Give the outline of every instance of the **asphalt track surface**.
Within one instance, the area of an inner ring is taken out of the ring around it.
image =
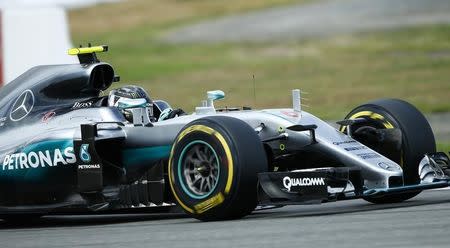
[[[168,247],[284,247],[446,247],[450,247],[450,189],[428,191],[404,203],[380,205],[371,204],[361,200],[344,201],[319,205],[293,206],[256,212],[242,220],[203,223],[180,214],[148,214],[65,216],[48,216],[26,225],[14,225],[0,222],[0,248],[17,247]]]
[[[450,24],[450,0],[444,0],[323,0],[305,4],[298,4],[224,17],[195,24],[180,28],[166,34],[162,39],[171,43],[193,42],[223,42],[260,41],[294,39],[300,39],[366,31],[382,30],[421,25],[436,24]]]

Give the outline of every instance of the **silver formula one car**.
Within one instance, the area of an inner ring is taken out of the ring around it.
[[[414,106],[401,100],[387,99],[373,101],[355,108],[340,122],[337,129],[311,114],[301,110],[300,90],[292,91],[293,108],[256,110],[235,108],[216,109],[213,102],[225,96],[222,91],[209,91],[206,100],[189,116],[178,110],[172,110],[166,101],[152,100],[143,93],[132,91],[130,87],[101,98],[100,93],[118,79],[111,65],[99,61],[95,53],[107,50],[106,46],[70,49],[68,53],[79,56],[80,64],[39,66],[33,68],[0,89],[0,215],[5,219],[42,215],[50,213],[97,212],[135,208],[163,209],[175,205],[180,206],[188,215],[201,220],[215,220],[239,218],[251,213],[257,206],[281,206],[291,204],[309,204],[359,198],[375,203],[401,202],[415,196],[422,190],[449,186],[447,172],[449,160],[445,153],[436,153],[434,136],[426,119]]]

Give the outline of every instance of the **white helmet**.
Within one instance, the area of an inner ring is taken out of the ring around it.
[[[145,90],[142,87],[130,85],[126,86],[113,90],[109,94],[108,101],[108,105],[116,107],[120,110],[128,121],[135,124],[135,116],[136,110],[141,110],[146,109],[146,114],[149,121],[153,121],[153,102],[150,98]],[[144,119],[142,122],[146,122]]]

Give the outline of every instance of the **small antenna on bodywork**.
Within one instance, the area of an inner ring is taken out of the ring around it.
[[[292,91],[292,98],[293,110],[300,113],[300,116],[302,111],[301,96],[301,91],[299,89],[295,89],[293,90]]]
[[[253,92],[254,102],[253,104],[256,109],[256,87],[255,76],[253,73]]]

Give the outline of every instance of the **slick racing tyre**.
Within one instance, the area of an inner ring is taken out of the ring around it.
[[[172,149],[168,167],[170,186],[175,199],[188,215],[204,221],[232,219],[240,218],[250,213],[255,209],[257,202],[257,174],[268,170],[267,160],[263,145],[255,131],[247,124],[239,119],[221,116],[214,116],[199,119],[187,124],[180,132],[176,138]]]
[[[345,119],[352,119],[363,118],[367,121],[352,125],[352,137],[367,146],[399,164],[403,168],[404,182],[405,185],[418,184],[420,180],[418,173],[418,167],[421,160],[426,153],[431,153],[436,151],[435,139],[431,128],[428,122],[423,115],[412,105],[404,101],[396,99],[383,99],[376,100],[360,106],[350,112]],[[389,203],[400,202],[412,198],[421,192],[417,192],[400,194],[374,198],[365,198],[365,200],[374,203]],[[378,131],[382,129],[383,135],[380,137],[370,136]],[[347,127],[341,127],[341,131],[347,132]],[[392,186],[402,186],[400,185],[389,185]]]

